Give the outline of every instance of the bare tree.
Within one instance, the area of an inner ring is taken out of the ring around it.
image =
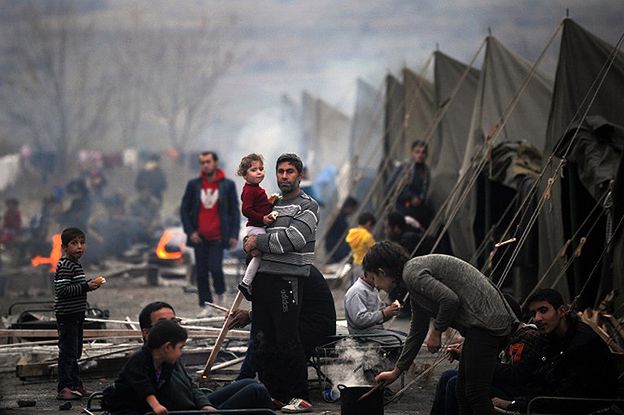
[[[113,88],[107,73],[108,66],[98,60],[98,49],[94,39],[94,30],[92,24],[82,23],[73,11],[72,2],[45,3],[47,9],[45,14],[34,4],[20,4],[15,17],[10,23],[3,26],[2,33],[7,53],[2,55],[4,70],[0,72],[0,112],[20,132],[26,132],[31,138],[35,149],[53,151],[57,154],[56,174],[68,175],[70,171],[67,163],[76,150],[103,136],[108,128],[108,107]]]
[[[235,37],[236,23],[233,17],[227,22],[210,22],[206,17],[200,17],[188,27],[174,29],[163,28],[147,33],[144,55],[148,69],[147,75],[148,97],[157,121],[165,125],[170,144],[177,150],[181,152],[193,141],[206,126],[210,119],[211,110],[214,104],[213,93],[217,84],[235,62]]]

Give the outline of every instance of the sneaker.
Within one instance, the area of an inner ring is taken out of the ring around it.
[[[247,301],[252,301],[251,287],[248,286],[245,282],[241,282],[238,286],[238,288],[241,292]]]
[[[76,390],[72,390],[68,387],[66,387],[59,391],[57,395],[57,400],[76,400],[81,399],[83,395],[79,392]]]
[[[310,403],[302,399],[297,398],[293,398],[289,403],[281,408],[281,412],[286,413],[301,413],[312,412],[313,409]]]

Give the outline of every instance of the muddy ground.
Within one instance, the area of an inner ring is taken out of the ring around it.
[[[128,316],[135,321],[141,308],[150,302],[157,300],[166,301],[174,306],[178,315],[184,317],[194,317],[199,312],[196,299],[196,294],[183,288],[188,284],[183,280],[161,279],[159,286],[149,286],[143,275],[109,277],[107,284],[101,289],[89,294],[89,302],[109,311],[111,319],[123,319]],[[40,378],[23,381],[16,377],[14,366],[5,362],[0,374],[0,414],[15,415],[26,415],[44,413],[72,414],[81,412],[87,401],[72,401],[72,409],[59,411],[59,406],[62,402],[56,400],[56,380],[52,378]],[[446,362],[434,369],[432,375],[410,387],[401,398],[385,407],[385,414],[429,414],[436,379],[441,371],[450,366]],[[3,316],[11,303],[18,301],[50,300],[52,294],[44,287],[33,287],[17,292],[6,292],[0,299],[0,312]],[[327,403],[323,401],[317,382],[310,382],[311,396],[315,414],[340,414],[340,403]],[[114,376],[91,375],[83,374],[84,383],[89,391],[101,390],[114,380]],[[333,289],[336,307],[339,318],[344,318],[342,302],[345,289],[340,287]],[[111,275],[119,265],[107,268],[87,270],[87,275]],[[431,355],[423,351],[414,366],[420,368],[433,362]],[[407,331],[409,320],[397,320],[394,328]],[[35,401],[37,406],[20,408],[17,404],[17,400]],[[228,287],[235,287],[236,276],[231,274],[226,276]],[[231,288],[227,294],[225,303],[229,304],[234,299],[235,291]],[[233,377],[236,367],[219,377],[225,379]],[[398,381],[390,387],[395,391],[401,388]],[[409,373],[405,379],[406,383],[416,375]],[[315,378],[315,374],[311,369],[310,378]],[[244,302],[243,307],[250,306]],[[110,324],[111,328],[119,328]]]

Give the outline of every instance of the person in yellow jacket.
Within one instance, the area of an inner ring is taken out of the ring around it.
[[[372,234],[373,227],[375,226],[376,220],[373,214],[369,212],[364,212],[359,215],[357,220],[358,226],[350,229],[345,239],[351,249],[353,266],[352,273],[352,283],[358,280],[359,277],[363,275],[362,260],[370,248],[375,244],[375,240]]]

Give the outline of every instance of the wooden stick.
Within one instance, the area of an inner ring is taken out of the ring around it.
[[[584,313],[578,313],[580,316],[582,321],[591,327],[603,340],[612,350],[618,353],[624,353],[624,349],[617,344],[601,327],[599,327],[597,323],[590,318]]]
[[[606,314],[602,315],[608,319],[608,320],[612,325],[622,340],[624,340],[624,330],[617,319],[612,315],[608,314]]]
[[[128,329],[137,330],[138,328],[134,322],[132,322],[128,315],[127,317],[126,315],[125,320],[129,323],[125,325]]]
[[[226,362],[220,363],[222,364],[215,365],[211,368],[211,372],[228,367],[232,366],[243,361],[245,359],[245,355]]]
[[[205,365],[203,369],[202,378],[206,379],[209,376],[211,367],[213,366],[216,360],[219,351],[228,332],[228,318],[226,318],[213,348]],[[236,308],[238,308],[243,298],[242,292],[238,291],[236,296],[233,302],[228,311],[227,317],[229,317]]]
[[[83,338],[105,338],[120,337],[139,338],[143,336],[140,330],[115,329],[86,329],[83,334]],[[57,330],[49,329],[0,329],[0,337],[20,337],[43,338],[57,338],[58,334]],[[208,327],[191,326],[186,328],[191,329],[190,337],[214,337],[221,334],[218,328]],[[243,330],[231,330],[225,332],[229,337],[239,339],[247,339],[249,336],[249,331]]]
[[[368,397],[372,394],[377,390],[384,387],[385,386],[385,382],[380,382],[374,386],[367,392],[358,398],[358,401],[361,401]]]
[[[213,303],[207,302],[204,303],[204,304],[214,308],[221,311],[225,312],[229,312],[230,310],[227,308]]]

